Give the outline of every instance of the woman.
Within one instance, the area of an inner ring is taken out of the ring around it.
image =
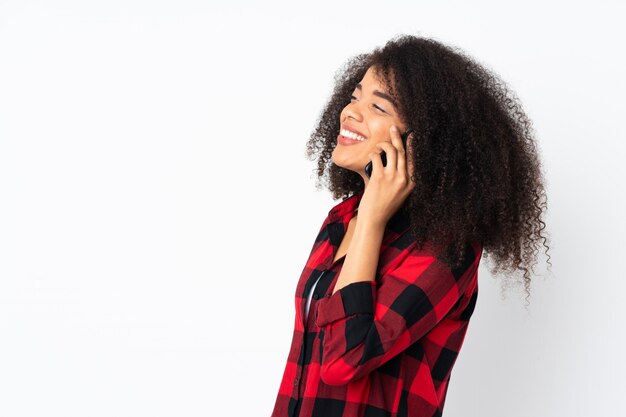
[[[452,370],[462,344],[478,297],[477,271],[483,251],[492,254],[499,269],[524,269],[524,285],[529,296],[529,268],[543,226],[541,201],[545,194],[529,121],[516,101],[497,78],[461,52],[429,39],[401,35],[375,51],[354,57],[340,77],[307,148],[309,156],[317,156],[319,178],[325,178],[334,198],[345,198],[328,212],[296,288],[296,315],[292,342],[272,417],[441,416]],[[405,147],[400,133],[409,133]],[[364,169],[371,161],[371,178]]]

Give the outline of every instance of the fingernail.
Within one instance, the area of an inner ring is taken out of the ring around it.
[[[391,128],[392,131],[397,132],[398,130],[396,126],[394,125],[392,125]]]

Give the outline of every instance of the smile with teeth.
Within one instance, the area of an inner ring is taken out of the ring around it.
[[[362,141],[364,141],[366,138],[362,136],[350,131],[345,129],[341,129],[340,132],[342,136],[355,140]]]

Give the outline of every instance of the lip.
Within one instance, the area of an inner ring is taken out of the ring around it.
[[[367,136],[355,129],[348,125],[343,125],[342,124],[341,129],[345,129],[357,134],[367,139]]]
[[[349,138],[339,134],[337,137],[337,141],[339,144],[346,145],[353,145],[362,143],[365,141],[361,141]]]

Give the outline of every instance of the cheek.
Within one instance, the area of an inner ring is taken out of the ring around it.
[[[383,149],[376,146],[378,144],[384,142],[384,140],[379,140],[375,142],[371,142],[368,147],[368,153],[373,152],[381,152]]]

